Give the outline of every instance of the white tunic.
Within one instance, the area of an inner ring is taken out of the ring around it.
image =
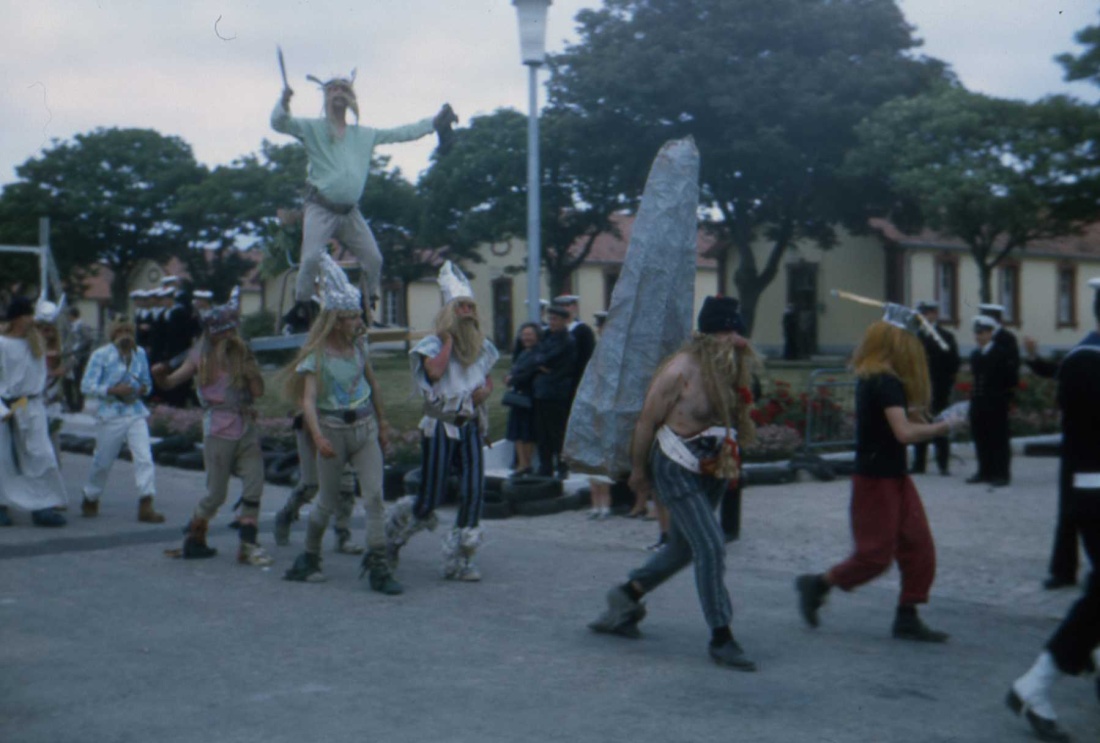
[[[0,504],[30,511],[66,505],[66,495],[55,453],[49,438],[48,420],[42,396],[47,382],[46,358],[33,358],[28,342],[24,339],[0,336],[0,418],[12,415],[6,421],[0,421]],[[12,413],[10,406],[23,396],[28,398],[26,406],[17,407]]]
[[[433,358],[441,352],[442,344],[437,335],[429,335],[422,339],[409,353],[415,386],[427,403],[440,406],[443,412],[481,419],[482,428],[487,428],[487,416],[482,415],[484,409],[475,410],[472,399],[473,392],[484,384],[489,372],[499,358],[499,353],[491,341],[484,339],[479,357],[468,367],[464,367],[453,354],[442,377],[434,382],[428,379],[423,363],[425,358]],[[425,436],[432,436],[440,420],[426,415],[420,422],[420,429]],[[458,427],[450,423],[444,422],[447,438],[458,439],[460,435]]]

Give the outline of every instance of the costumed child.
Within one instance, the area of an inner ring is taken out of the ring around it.
[[[936,565],[934,542],[920,496],[906,470],[906,445],[946,436],[964,420],[953,416],[933,423],[919,422],[931,399],[927,360],[918,332],[921,326],[919,315],[906,307],[887,303],[884,318],[868,327],[852,361],[856,377],[856,459],[851,491],[850,514],[854,545],[852,556],[822,573],[800,575],[795,582],[802,616],[811,627],[819,626],[818,612],[833,586],[848,592],[875,579],[897,561],[901,580],[901,591],[892,630],[893,638],[942,644],[950,635],[927,627],[918,615],[917,606],[928,602]]]
[[[284,576],[285,580],[307,582],[325,580],[321,570],[321,543],[330,518],[340,508],[342,476],[347,463],[353,465],[362,489],[367,517],[367,550],[362,563],[372,590],[389,595],[402,594],[403,588],[393,577],[385,552],[383,485],[383,447],[388,446],[389,431],[369,357],[362,317],[362,298],[359,290],[350,284],[340,266],[326,253],[321,258],[321,289],[322,311],[312,327],[307,341],[288,370],[287,397],[301,406],[305,426],[317,451],[317,476],[320,496],[307,525],[305,549]]]
[[[264,480],[264,466],[253,401],[263,395],[264,384],[259,367],[249,347],[236,331],[239,321],[239,290],[235,288],[226,304],[213,307],[201,316],[204,334],[179,368],[170,373],[166,364],[156,364],[151,370],[158,387],[170,390],[197,377],[197,393],[203,410],[204,462],[207,478],[207,494],[199,503],[190,522],[180,555],[186,559],[208,558],[216,555],[216,549],[209,547],[206,538],[209,522],[226,500],[230,475],[241,477],[243,484],[239,522],[240,543],[237,558],[240,564],[265,567],[274,561],[258,544],[258,520]]]

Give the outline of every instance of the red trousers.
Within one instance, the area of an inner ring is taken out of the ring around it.
[[[845,591],[849,591],[882,575],[896,559],[901,575],[901,593],[899,605],[926,604],[935,573],[935,547],[921,499],[910,477],[880,478],[855,475],[852,479],[852,494],[850,506],[851,525],[855,546],[853,554],[841,563],[831,568],[827,574],[829,582]]]

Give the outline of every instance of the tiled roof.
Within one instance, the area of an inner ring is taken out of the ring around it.
[[[605,232],[598,235],[585,261],[586,264],[609,265],[620,264],[624,262],[635,217],[631,215],[620,214],[612,217],[622,237]],[[718,264],[713,258],[707,257],[715,242],[714,238],[701,229],[697,232],[697,268],[715,268]],[[583,248],[586,238],[581,238],[571,247],[570,252],[575,255]]]
[[[1081,258],[1100,259],[1100,223],[1094,223],[1087,226],[1080,235],[1074,235],[1057,238],[1036,240],[1028,245],[1022,254],[1049,257]],[[871,218],[868,223],[887,240],[903,247],[912,248],[952,250],[967,250],[968,246],[961,240],[952,236],[946,236],[926,229],[915,235],[904,233],[888,220],[879,218]]]

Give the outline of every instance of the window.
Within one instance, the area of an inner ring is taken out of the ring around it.
[[[400,291],[388,288],[383,290],[382,322],[386,325],[395,326],[399,326],[403,325],[400,311],[401,301]]]
[[[1071,265],[1063,265],[1058,268],[1057,275],[1057,292],[1056,323],[1058,328],[1069,327],[1076,327],[1077,323],[1076,316],[1076,268]]]
[[[1019,326],[1022,321],[1019,294],[1019,285],[1020,269],[1018,264],[1007,264],[1002,266],[999,273],[998,290],[998,301],[1005,309],[1003,320],[1005,325]]]
[[[611,298],[616,284],[620,275],[620,270],[617,268],[606,270],[604,274],[604,299],[603,310],[611,306]]]
[[[948,255],[937,258],[935,264],[935,298],[940,308],[940,320],[945,323],[954,325],[958,323],[958,259],[954,256]]]

